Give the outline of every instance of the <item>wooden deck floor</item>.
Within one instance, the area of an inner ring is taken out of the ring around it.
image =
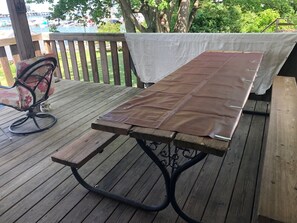
[[[100,114],[121,103],[139,92],[139,89],[119,87],[71,81],[62,81],[57,84],[57,91],[51,98],[52,113],[58,118],[58,123],[51,129],[41,133],[24,136],[14,136],[10,142],[0,131],[0,222],[6,223],[13,222],[100,222],[184,222],[176,215],[171,206],[162,211],[150,213],[135,209],[91,193],[78,184],[72,175],[70,169],[51,161],[50,155],[77,137],[89,128],[91,123]],[[255,209],[257,198],[263,141],[267,119],[263,116],[243,115],[232,142],[230,150],[224,157],[208,156],[205,160],[189,170],[180,178],[177,188],[177,198],[183,209],[193,217],[204,222],[230,222],[238,223],[251,222],[255,213]],[[126,137],[119,137],[102,153],[96,156],[80,169],[80,173],[91,183],[98,183],[108,190],[141,200],[151,204],[159,202],[164,193],[163,180],[156,168],[133,140]],[[7,125],[21,114],[10,108],[0,109],[0,125],[7,133]],[[258,101],[248,101],[247,108],[259,111],[267,111],[267,103]]]

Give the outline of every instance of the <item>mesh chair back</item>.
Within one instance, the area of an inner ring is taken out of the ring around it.
[[[23,111],[31,107],[35,107],[42,102],[48,99],[48,96],[52,94],[55,88],[52,86],[53,74],[55,68],[57,64],[56,58],[49,56],[44,56],[42,57],[38,57],[27,60],[22,61],[18,63],[17,68],[17,80],[15,84],[19,91],[21,108]]]

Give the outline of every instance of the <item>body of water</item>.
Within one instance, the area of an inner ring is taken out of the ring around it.
[[[59,26],[57,23],[57,30],[60,32],[78,32],[82,33],[85,32],[89,33],[93,32],[97,32],[97,26],[95,25],[90,25],[85,27],[79,24],[76,24],[70,21],[61,21]],[[36,34],[44,32],[49,32],[49,21],[45,18],[41,16],[29,16],[28,19],[30,29],[32,34]],[[10,35],[11,32],[12,34],[13,29],[11,25],[10,26],[11,22],[9,18],[0,18],[0,34],[1,32],[0,38],[10,37],[5,34]]]

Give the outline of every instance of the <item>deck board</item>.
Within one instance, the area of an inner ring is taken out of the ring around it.
[[[0,222],[111,222],[183,222],[169,205],[164,211],[148,213],[88,192],[74,179],[69,168],[51,161],[50,155],[72,141],[90,128],[92,122],[101,114],[105,113],[141,91],[140,89],[73,81],[61,81],[56,84],[56,91],[50,99],[52,107],[51,112],[58,117],[58,122],[54,127],[44,132],[25,136],[14,136],[11,142],[0,131]],[[261,116],[244,115],[241,119],[231,144],[231,150],[222,157],[210,155],[203,161],[184,173],[178,181],[176,195],[178,201],[186,212],[202,222],[251,222],[256,203],[259,180],[259,167],[261,163],[263,140],[265,133],[266,118]],[[103,153],[97,155],[79,170],[89,183],[99,184],[105,188],[151,204],[158,204],[164,195],[163,179],[155,166],[136,144],[135,139],[130,139],[126,136],[120,136],[105,149]],[[15,118],[20,117],[21,113],[9,108],[0,109],[0,126],[8,133],[7,127]],[[249,110],[254,109],[262,111],[266,111],[268,104],[249,100],[247,106]]]

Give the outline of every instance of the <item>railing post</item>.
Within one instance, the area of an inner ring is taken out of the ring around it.
[[[7,4],[10,15],[11,20],[15,36],[17,44],[17,47],[20,57],[22,60],[34,57],[35,56],[34,47],[33,45],[27,18],[26,13],[26,8],[25,1],[23,0],[6,0]]]

